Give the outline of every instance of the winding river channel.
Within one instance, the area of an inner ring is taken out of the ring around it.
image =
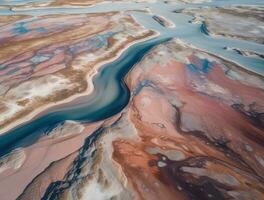
[[[130,92],[124,83],[123,79],[131,68],[142,59],[145,54],[153,47],[172,38],[179,38],[186,42],[190,43],[199,48],[237,63],[249,70],[260,74],[264,74],[264,63],[263,59],[255,57],[248,57],[241,55],[234,51],[226,51],[224,47],[229,47],[252,51],[264,54],[264,50],[263,45],[252,42],[244,41],[236,39],[229,39],[221,36],[213,37],[204,33],[201,29],[201,24],[194,24],[189,22],[193,17],[181,13],[173,12],[175,10],[184,8],[187,4],[167,4],[159,1],[155,3],[129,3],[115,2],[103,3],[94,6],[86,7],[60,7],[28,9],[8,9],[0,8],[0,14],[23,14],[40,15],[64,13],[97,13],[111,11],[134,10],[145,8],[150,9],[150,13],[135,11],[128,11],[140,24],[149,29],[155,30],[161,34],[155,38],[134,44],[122,53],[120,57],[114,61],[106,64],[101,67],[97,75],[93,77],[94,90],[89,96],[83,97],[79,104],[73,104],[69,107],[61,107],[52,109],[52,111],[16,127],[0,136],[0,155],[3,155],[18,147],[26,146],[31,144],[43,134],[43,131],[48,130],[60,123],[66,120],[74,120],[86,122],[91,122],[101,120],[109,117],[121,111],[128,103],[130,96]],[[201,4],[194,4],[193,7],[206,6],[224,6],[240,4],[252,4],[252,0],[219,0]],[[174,23],[175,27],[164,27],[152,18],[154,13],[164,17]],[[254,5],[263,5],[263,0],[255,0]],[[13,1],[14,5],[17,2]]]

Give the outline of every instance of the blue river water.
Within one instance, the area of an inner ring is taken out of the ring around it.
[[[163,16],[173,22],[176,26],[171,28],[163,27],[152,18],[152,14],[148,13],[133,11],[128,12],[144,27],[160,32],[160,36],[146,41],[135,44],[126,50],[119,58],[112,62],[103,66],[93,80],[95,90],[84,101],[78,105],[58,109],[25,123],[5,133],[0,136],[0,156],[4,155],[14,149],[32,144],[45,132],[53,128],[59,123],[69,120],[74,120],[86,122],[91,122],[101,120],[109,117],[121,111],[128,103],[130,96],[130,92],[124,82],[123,79],[129,70],[153,47],[172,38],[176,37],[197,47],[205,50],[213,54],[218,55],[233,61],[250,70],[264,75],[264,64],[263,59],[243,56],[234,51],[226,51],[224,47],[233,47],[246,50],[264,53],[263,45],[252,42],[235,39],[230,39],[223,37],[212,37],[206,34],[201,30],[202,24],[196,24],[188,23],[193,17],[180,13],[174,13],[174,9],[181,9],[188,5],[180,4],[170,5],[160,1],[153,3],[127,3],[117,2],[109,4],[100,4],[90,7],[33,8],[15,9],[0,8],[0,15],[24,14],[39,15],[65,13],[85,13],[115,11],[139,9],[148,7],[152,12],[158,15]],[[217,6],[245,4],[263,5],[263,0],[225,0],[217,0],[202,4],[208,6]],[[20,1],[11,1],[15,4]],[[198,7],[202,5],[201,4],[193,5]]]
[[[119,58],[112,62],[101,67],[96,76],[94,77],[93,82],[95,86],[95,90],[93,92],[86,100],[86,102],[79,105],[65,108],[42,116],[36,119],[15,128],[0,136],[0,156],[5,154],[16,148],[32,144],[45,132],[51,129],[60,123],[66,120],[76,120],[86,122],[91,122],[105,119],[121,111],[128,103],[130,96],[130,92],[123,80],[124,77],[127,73],[150,49],[158,44],[169,40],[171,38],[156,38],[143,42],[137,43],[126,50]]]

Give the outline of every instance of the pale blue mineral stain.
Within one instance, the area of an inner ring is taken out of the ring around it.
[[[35,62],[35,64],[43,62],[50,59],[51,55],[37,55],[33,57],[30,59],[34,64]]]
[[[192,63],[187,65],[188,69],[193,72],[206,73],[208,73],[212,67],[212,64],[207,59],[203,59],[199,61],[202,62],[202,67],[199,67],[193,64]]]
[[[27,29],[27,27],[25,27],[23,22],[22,22],[18,24],[18,26],[13,29],[14,32],[18,34],[24,34],[29,32],[30,30]]]
[[[108,38],[116,33],[110,32],[107,33],[103,34],[99,34],[93,37],[87,39],[81,42],[74,44],[69,47],[70,52],[74,54],[78,54],[78,53],[86,51],[99,49],[103,47],[108,45]]]
[[[43,27],[39,27],[31,29],[28,28],[27,25],[28,24],[37,20],[35,18],[34,20],[26,21],[19,22],[14,24],[14,28],[12,30],[14,33],[19,34],[25,34],[31,31],[44,32],[47,30]]]
[[[151,86],[152,82],[153,81],[147,80],[142,80],[144,81],[139,81],[137,85],[133,91],[133,96],[137,96],[142,89],[142,88],[146,87]]]
[[[19,72],[19,68],[14,68],[16,69],[12,69],[7,72],[6,75],[11,75],[17,72],[18,70]]]

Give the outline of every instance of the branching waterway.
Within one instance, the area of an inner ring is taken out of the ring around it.
[[[179,12],[173,12],[189,6],[188,4],[168,4],[159,1],[154,3],[138,3],[116,2],[102,3],[97,5],[85,7],[62,7],[32,8],[28,9],[24,8],[19,8],[12,9],[0,8],[0,15],[22,14],[37,15],[57,14],[64,13],[68,14],[77,13],[98,13],[112,11],[121,11],[130,10],[127,13],[132,15],[138,23],[144,26],[145,28],[154,30],[160,33],[156,38],[134,44],[122,53],[121,56],[114,61],[102,66],[93,80],[94,90],[90,95],[82,98],[78,105],[73,103],[71,107],[65,107],[53,108],[52,111],[16,127],[0,136],[0,155],[3,155],[18,147],[26,146],[31,144],[39,138],[42,133],[49,129],[66,120],[75,120],[85,122],[93,122],[107,118],[121,111],[128,103],[130,96],[130,92],[124,83],[123,79],[130,69],[138,62],[139,62],[148,51],[155,46],[172,38],[178,38],[210,53],[219,56],[236,63],[249,70],[260,74],[264,74],[263,59],[259,57],[250,57],[244,56],[235,51],[227,51],[225,47],[230,47],[264,54],[264,50],[263,45],[248,41],[223,37],[221,36],[213,37],[205,33],[202,29],[204,25],[201,23],[190,23],[193,17]],[[208,3],[198,4],[192,4],[192,7],[209,6],[227,6],[239,4],[252,4],[252,0],[223,0],[221,1],[213,1]],[[161,16],[174,24],[171,28],[164,26],[153,18],[154,15]],[[264,1],[254,1],[255,5],[262,5]],[[149,12],[143,12],[139,10],[149,9]]]

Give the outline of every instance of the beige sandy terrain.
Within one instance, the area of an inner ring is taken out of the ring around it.
[[[191,14],[196,18],[192,22],[199,22],[203,21],[205,23],[206,27],[211,35],[221,35],[229,37],[242,39],[254,41],[263,44],[264,40],[264,21],[263,23],[264,17],[262,13],[264,12],[264,8],[260,6],[261,7],[252,6],[244,7],[232,7],[216,8],[212,8],[186,9],[182,12],[186,13]]]
[[[83,45],[82,40],[91,40],[98,35],[106,33],[108,28],[116,34],[108,37],[106,46],[98,49],[85,50],[78,52],[69,55],[65,51],[51,59],[55,61],[47,61],[38,65],[47,65],[51,67],[32,73],[28,79],[28,75],[26,80],[13,79],[20,82],[7,82],[12,79],[3,80],[7,89],[3,90],[0,100],[0,127],[2,132],[10,128],[9,124],[12,122],[13,127],[16,123],[13,121],[20,120],[26,121],[48,106],[71,100],[70,98],[92,90],[91,79],[92,75],[96,73],[98,67],[117,56],[126,48],[134,42],[143,39],[153,36],[155,33],[145,29],[134,21],[131,17],[117,13],[102,14],[88,15],[89,20],[85,26],[81,23],[79,27],[75,27],[75,32],[63,30],[58,33],[53,33],[45,37],[29,39],[17,38],[18,42],[5,44],[0,53],[0,59],[7,59],[15,54],[14,49],[21,48],[20,54],[24,57],[37,49],[41,50],[43,46],[50,45],[50,49],[56,48],[58,49],[62,48],[78,49],[74,46]],[[76,15],[74,20],[80,20],[85,19],[85,15]],[[44,16],[47,18],[52,20],[53,16]],[[95,26],[96,23],[100,23],[100,26]],[[46,51],[50,51],[46,47]],[[87,41],[85,44],[89,44]]]
[[[233,63],[228,62],[204,52],[178,40],[174,40],[164,44],[160,45],[147,54],[144,58],[127,76],[126,81],[131,91],[131,98],[129,103],[122,113],[97,132],[96,139],[87,141],[80,151],[66,176],[61,180],[61,184],[54,182],[54,187],[45,193],[47,199],[52,199],[56,193],[59,199],[73,198],[78,199],[177,199],[190,199],[194,196],[204,199],[218,198],[249,199],[260,199],[263,195],[263,170],[264,166],[262,153],[263,149],[263,125],[254,114],[263,112],[263,77],[246,71]],[[37,182],[32,182],[26,189],[24,194],[36,187],[43,178],[39,178]],[[51,171],[47,169],[38,177],[43,177]],[[62,160],[54,163],[54,166],[59,165]],[[66,163],[68,158],[64,158]]]

